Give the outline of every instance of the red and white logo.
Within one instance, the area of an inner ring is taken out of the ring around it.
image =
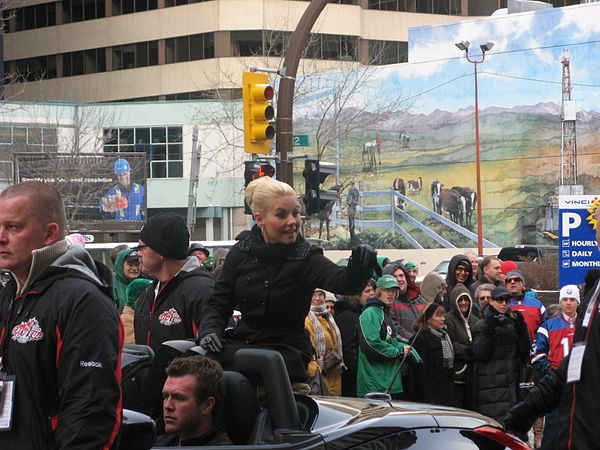
[[[163,312],[159,317],[159,322],[163,325],[167,326],[176,325],[182,322],[182,320],[179,314],[175,308],[172,308]]]
[[[23,322],[12,329],[12,339],[22,344],[26,343],[30,341],[38,341],[43,338],[44,334],[36,318],[35,317],[25,322]]]

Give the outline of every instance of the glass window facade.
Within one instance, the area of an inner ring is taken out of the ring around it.
[[[147,171],[149,178],[183,178],[183,143],[181,126],[161,126],[159,127],[144,127],[109,129],[104,129],[104,152],[146,152],[148,166]]]

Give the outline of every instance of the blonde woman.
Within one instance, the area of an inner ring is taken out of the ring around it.
[[[256,223],[251,230],[242,232],[227,256],[213,293],[204,309],[199,334],[199,344],[212,353],[222,353],[219,357],[226,368],[236,347],[260,345],[274,348],[284,355],[290,378],[293,382],[305,382],[307,378],[306,368],[312,357],[312,346],[304,328],[304,323],[310,307],[312,293],[318,287],[340,294],[354,294],[360,292],[367,283],[372,269],[377,267],[375,251],[369,246],[357,246],[347,267],[338,266],[325,257],[320,249],[311,246],[300,233],[301,225],[301,211],[296,192],[288,184],[266,177],[262,177],[250,183],[246,189],[245,197]],[[223,349],[223,331],[235,307],[243,315],[237,326],[225,337],[230,344]]]

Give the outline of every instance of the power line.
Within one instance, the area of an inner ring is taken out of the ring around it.
[[[482,71],[481,74],[485,74],[495,76],[507,78],[517,79],[526,81],[530,81],[551,84],[561,85],[562,83],[561,81],[557,81],[545,80],[527,77],[523,77],[512,75],[505,74],[501,74],[496,72]],[[572,86],[600,88],[600,85],[596,84],[571,83]]]

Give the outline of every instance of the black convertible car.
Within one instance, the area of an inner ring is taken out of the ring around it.
[[[498,423],[482,415],[459,409],[422,404],[391,401],[384,393],[368,399],[358,399],[331,397],[316,397],[293,394],[282,357],[278,352],[261,349],[243,349],[236,352],[235,371],[225,371],[226,397],[219,419],[236,445],[213,447],[220,449],[393,449],[432,450],[438,449],[475,450],[500,450],[504,449],[529,450],[528,446],[517,438],[504,432]],[[126,410],[124,417],[122,449],[149,449],[154,447],[154,424],[149,418]],[[261,393],[258,397],[256,386]]]

